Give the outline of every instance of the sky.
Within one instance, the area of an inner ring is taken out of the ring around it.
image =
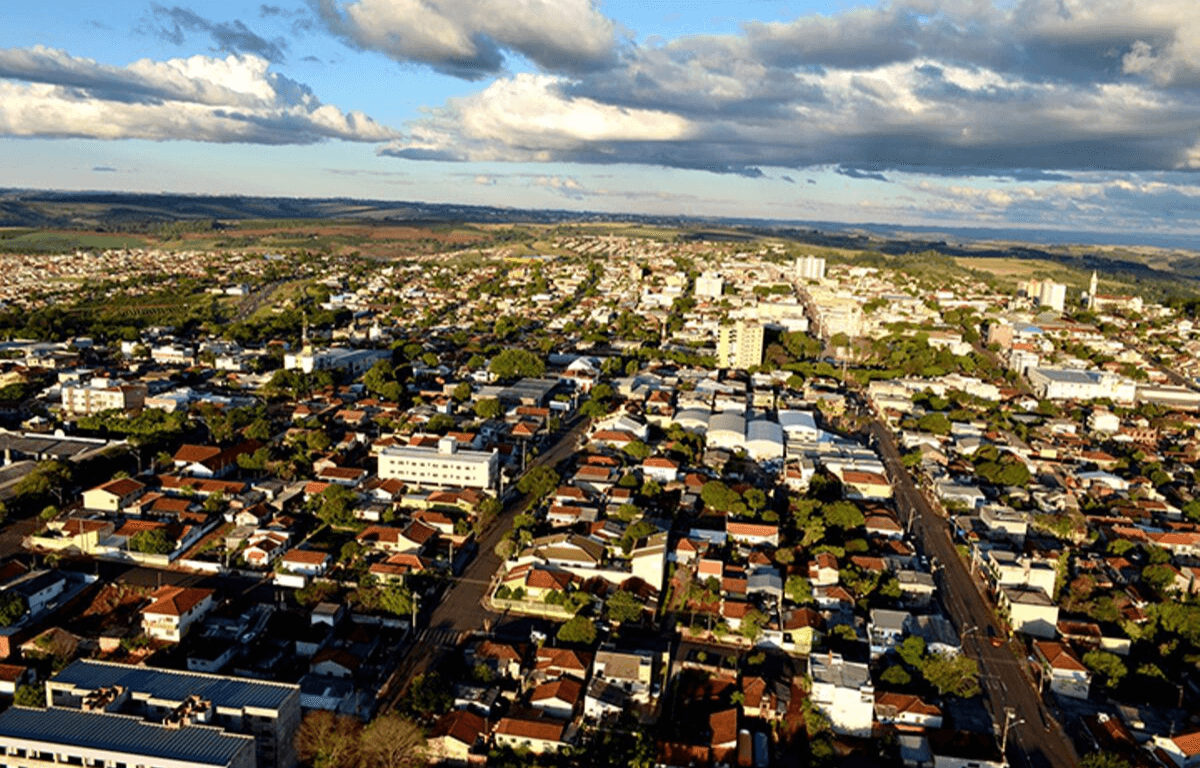
[[[1200,3],[1195,0],[903,0],[868,4],[823,0],[302,0],[183,2],[27,0],[7,9],[0,30],[0,187],[383,199],[654,214],[1200,236]]]

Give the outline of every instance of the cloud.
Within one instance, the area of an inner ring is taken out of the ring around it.
[[[328,29],[356,48],[380,52],[397,61],[426,64],[444,73],[473,80],[501,71],[506,53],[521,55],[549,72],[584,73],[616,63],[616,24],[598,11],[594,0],[350,0],[308,0]]]
[[[239,20],[228,22],[214,22],[202,17],[191,10],[177,6],[167,8],[152,2],[151,13],[158,26],[148,26],[148,31],[176,45],[183,45],[187,33],[201,33],[210,36],[217,51],[254,54],[275,63],[284,61],[288,42],[281,36],[269,41],[255,33]]]
[[[94,166],[91,170],[98,173],[114,173],[119,172],[117,168],[110,166]]]
[[[399,134],[358,111],[345,112],[320,102],[307,86],[270,71],[268,60],[252,55],[230,55],[224,58],[201,56],[163,61],[139,60],[125,67],[104,65],[54,49],[36,47],[27,49],[0,49],[0,135],[113,139],[185,140],[271,144],[307,144],[329,139],[370,142],[394,141]]]
[[[1134,172],[1200,169],[1200,5],[1191,0],[1018,0],[1005,9],[983,0],[900,0],[878,7],[776,23],[749,22],[736,34],[688,36],[653,44],[619,44],[605,34],[614,57],[588,56],[596,67],[571,70],[531,56],[544,72],[504,75],[474,94],[449,100],[409,126],[409,136],[386,147],[382,154],[413,159],[630,164],[695,169],[757,177],[766,169],[832,168],[849,177],[886,180],[891,173],[1005,178],[1020,181],[1068,181],[1073,173],[1103,170]],[[452,13],[448,3],[430,0],[420,7],[447,23],[445,40],[458,39],[470,72],[495,71],[484,65],[486,47],[473,47],[470,19],[482,0],[471,0]],[[347,25],[353,16],[364,30],[388,8],[396,17],[413,18],[410,3],[359,0],[346,6],[318,0]],[[396,33],[396,24],[379,22],[371,29],[395,42],[397,59],[447,64],[449,53],[414,54],[417,39]],[[579,29],[593,27],[584,13]],[[508,4],[524,13],[528,3]]]

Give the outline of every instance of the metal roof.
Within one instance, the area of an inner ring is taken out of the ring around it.
[[[52,678],[51,683],[69,684],[88,691],[120,684],[135,694],[140,693],[164,700],[181,702],[194,693],[217,707],[278,709],[289,695],[298,689],[297,685],[179,671],[165,670],[82,659],[73,662]]]
[[[103,750],[162,759],[221,766],[228,765],[244,749],[254,750],[253,736],[227,734],[216,728],[192,725],[176,728],[145,722],[135,717],[52,707],[46,710],[20,707],[13,707],[0,714],[0,737],[27,742],[38,742],[70,748]]]

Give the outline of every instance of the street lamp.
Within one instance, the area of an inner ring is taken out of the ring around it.
[[[1006,707],[1004,724],[1002,734],[1001,748],[1002,758],[1007,762],[1006,751],[1007,740],[1011,726],[1023,724],[1027,721],[1023,719],[1015,720],[1016,714],[1012,707]]]

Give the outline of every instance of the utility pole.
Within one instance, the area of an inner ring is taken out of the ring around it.
[[[1015,720],[1016,714],[1012,707],[1005,707],[1005,718],[1002,733],[1001,749],[1002,757],[1007,765],[1006,749],[1007,741],[1011,725],[1018,725],[1023,724],[1026,720]]]

